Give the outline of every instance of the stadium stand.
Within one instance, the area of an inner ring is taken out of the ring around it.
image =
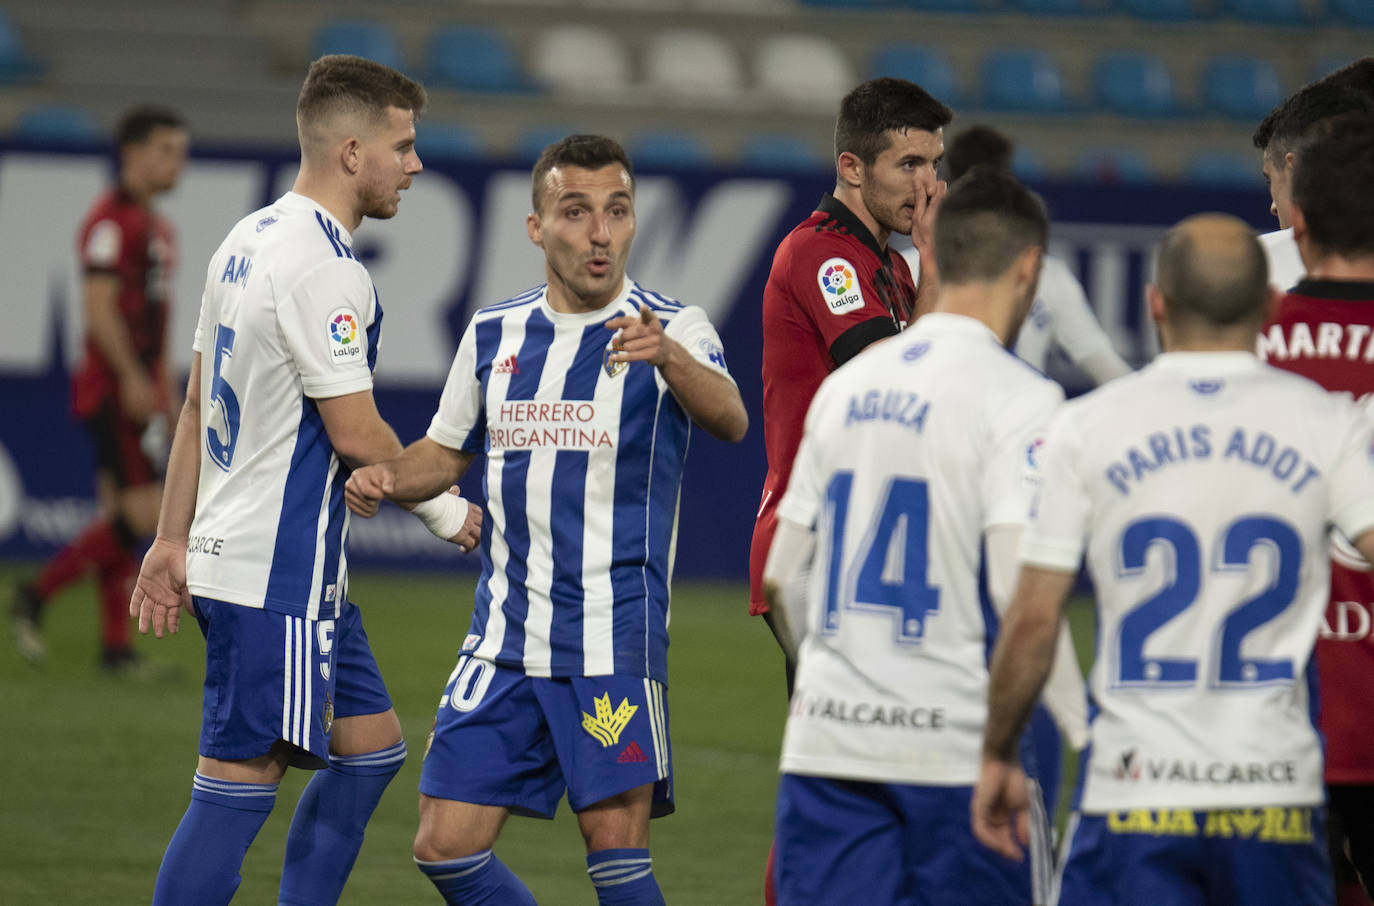
[[[1272,64],[1254,57],[1238,55],[1223,55],[1208,61],[1203,71],[1202,86],[1205,99],[1213,111],[1228,117],[1257,122],[1278,104],[1283,97],[1277,72]]]
[[[1138,152],[1128,148],[1114,147],[1089,147],[1079,152],[1074,164],[1073,175],[1081,179],[1110,184],[1139,184],[1153,182],[1157,177],[1146,158]]]
[[[903,78],[920,84],[930,93],[947,104],[957,106],[962,103],[965,93],[960,89],[953,65],[947,53],[937,47],[926,45],[904,44],[888,44],[878,48],[870,64],[870,76],[886,76]]]
[[[532,75],[539,82],[553,89],[571,94],[613,96],[622,93],[630,83],[632,71],[630,56],[625,44],[609,31],[595,26],[575,24],[563,24],[548,27],[537,35],[530,57]]]
[[[1262,189],[1264,184],[1258,170],[1257,163],[1253,155],[1230,151],[1205,151],[1192,154],[1185,163],[1184,180],[1196,184],[1222,187]]]
[[[423,129],[417,132],[416,150],[423,160],[429,158],[441,158],[445,159],[479,157],[487,153],[488,149],[477,131],[469,126],[453,123],[425,121]]]
[[[1271,25],[1297,25],[1306,24],[1311,20],[1308,12],[1301,0],[1226,0],[1224,8],[1229,13],[1247,21]]]
[[[805,137],[777,134],[757,134],[749,138],[741,148],[738,160],[747,166],[774,171],[798,171],[828,169],[831,165],[830,158],[817,153]]]
[[[395,68],[403,68],[405,64],[397,37],[387,24],[359,19],[331,21],[321,26],[316,33],[313,45],[313,56],[331,54],[351,54],[365,57]]]
[[[1095,96],[1101,107],[1126,116],[1169,116],[1177,113],[1172,78],[1164,61],[1151,53],[1136,51],[1106,53],[1094,63],[1092,79]]]
[[[737,95],[745,86],[744,70],[738,55],[725,39],[714,32],[703,29],[678,29],[666,30],[650,37],[645,46],[643,56],[646,80],[648,86],[666,95],[699,100],[724,100]]]
[[[708,163],[712,157],[703,144],[695,136],[682,132],[663,130],[639,132],[626,142],[626,150],[634,162],[649,166],[696,166]]]
[[[797,33],[766,36],[758,45],[754,57],[755,73],[760,90],[766,94],[801,106],[829,110],[859,81],[851,63],[835,43],[823,36]]]
[[[43,104],[26,109],[16,120],[13,131],[16,136],[27,140],[62,143],[93,143],[105,141],[105,137],[93,116],[85,109],[55,104]]]
[[[980,65],[980,83],[984,105],[992,109],[1043,113],[1062,112],[1067,106],[1059,66],[1050,54],[1034,48],[1006,48],[990,51]]]
[[[435,31],[428,42],[428,86],[450,88],[467,91],[503,93],[531,91],[536,87],[526,75],[515,49],[498,29],[479,26],[448,26]]]
[[[0,9],[0,83],[11,84],[33,81],[43,74],[44,67],[38,60],[31,56],[25,45],[22,34],[4,11]]]

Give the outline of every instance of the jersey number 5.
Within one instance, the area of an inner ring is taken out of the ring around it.
[[[891,614],[897,626],[895,641],[906,644],[919,643],[924,633],[926,615],[939,609],[939,589],[928,583],[929,498],[926,482],[907,478],[893,478],[883,492],[877,514],[865,533],[853,562],[847,564],[843,561],[853,472],[836,472],[826,489],[830,542],[824,610],[820,632],[829,635],[839,630],[841,610]]]
[[[227,472],[231,466],[240,426],[240,408],[236,395],[224,377],[223,366],[226,359],[231,359],[235,338],[235,331],[222,324],[216,324],[214,332],[214,349],[210,404],[211,414],[205,429],[205,443],[210,459],[222,470]]]
[[[1157,544],[1166,546],[1166,562],[1171,561],[1171,574],[1165,586],[1129,611],[1121,620],[1117,633],[1118,686],[1127,687],[1189,686],[1198,680],[1197,659],[1148,657],[1143,650],[1148,637],[1193,604],[1202,587],[1202,550],[1193,528],[1172,518],[1154,517],[1136,521],[1128,526],[1121,536],[1119,575],[1124,578],[1142,575],[1149,549]],[[1271,549],[1270,579],[1263,589],[1230,611],[1215,632],[1209,649],[1216,654],[1214,671],[1208,682],[1212,688],[1243,687],[1294,680],[1294,665],[1290,659],[1245,658],[1240,651],[1244,637],[1279,615],[1293,602],[1298,587],[1303,542],[1290,524],[1268,516],[1246,516],[1229,525],[1222,539],[1219,555],[1212,558],[1212,573],[1248,572],[1252,552],[1257,546]]]

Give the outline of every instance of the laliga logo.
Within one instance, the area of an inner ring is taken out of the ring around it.
[[[356,322],[352,315],[347,313],[340,313],[334,317],[330,324],[330,334],[332,339],[341,345],[349,345],[356,340],[357,333]]]
[[[854,278],[852,271],[842,262],[832,265],[823,271],[821,282],[826,292],[837,296],[849,291],[852,287]]]

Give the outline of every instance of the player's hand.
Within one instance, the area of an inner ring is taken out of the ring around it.
[[[641,306],[638,317],[625,315],[607,321],[605,327],[618,332],[613,339],[614,352],[609,359],[613,362],[627,362],[644,361],[657,367],[666,363],[675,341],[665,335],[661,322],[648,306]]]
[[[1030,841],[1029,797],[1026,778],[1019,765],[983,756],[979,778],[973,792],[970,805],[970,816],[974,835],[986,846],[1009,859],[1020,861]]]
[[[158,536],[153,542],[143,560],[130,603],[130,617],[137,617],[139,632],[146,635],[150,629],[157,638],[178,632],[181,608],[194,615],[186,578],[187,546],[185,542],[178,542]]]
[[[146,423],[152,416],[163,408],[157,387],[145,373],[119,382],[119,399],[122,412],[129,420],[139,423]]]
[[[918,193],[913,217],[912,240],[913,244],[921,253],[921,269],[924,276],[928,264],[933,265],[933,253],[934,221],[938,208],[947,190],[947,182],[937,179],[934,190],[931,194]]]
[[[380,464],[374,464],[355,470],[349,478],[345,486],[345,501],[351,511],[365,518],[370,518],[378,512],[381,503],[395,488],[395,477],[392,471]]]
[[[468,512],[462,528],[458,533],[448,539],[451,543],[456,544],[464,554],[475,550],[480,541],[484,513],[480,506],[468,501]],[[458,496],[462,496],[456,485],[449,489],[448,493]]]

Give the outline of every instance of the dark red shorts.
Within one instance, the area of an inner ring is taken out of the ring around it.
[[[124,418],[115,404],[107,402],[84,422],[92,442],[98,469],[110,473],[120,488],[130,488],[159,481],[161,476],[154,464],[142,449],[141,440],[145,426]]]

